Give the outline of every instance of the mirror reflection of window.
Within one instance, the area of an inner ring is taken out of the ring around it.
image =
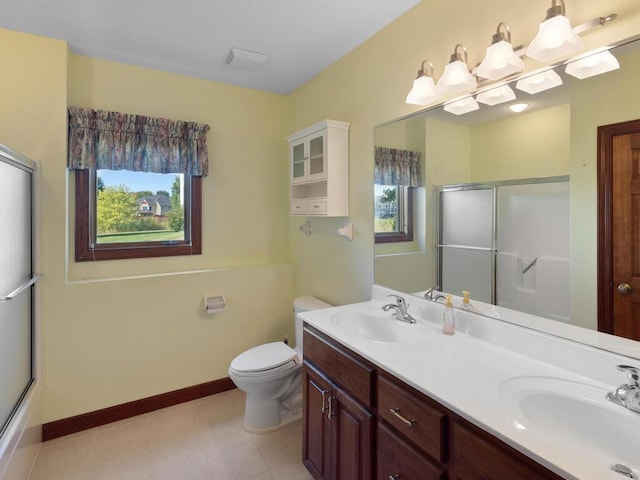
[[[413,187],[409,187],[393,185],[382,185],[376,184],[374,187],[374,221],[375,243],[381,243],[405,241],[413,241]]]

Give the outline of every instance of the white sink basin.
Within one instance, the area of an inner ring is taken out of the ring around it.
[[[604,399],[608,389],[593,385],[556,378],[546,377],[523,376],[510,379],[501,385],[500,394],[509,412],[510,420],[516,429],[550,440],[568,450],[583,452],[585,459],[593,460],[609,470],[614,464],[624,464],[637,472],[640,466],[640,415]]]
[[[415,324],[406,323],[395,319],[390,312],[381,312],[358,310],[347,310],[335,314],[330,318],[333,324],[348,333],[368,340],[386,343],[415,343],[422,342],[435,334],[436,328],[420,320]]]

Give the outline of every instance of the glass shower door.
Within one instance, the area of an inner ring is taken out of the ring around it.
[[[32,304],[33,284],[37,278],[33,276],[32,264],[32,171],[30,167],[6,157],[0,148],[0,223],[2,230],[0,237],[0,436],[4,431],[14,412],[33,381],[32,348]]]

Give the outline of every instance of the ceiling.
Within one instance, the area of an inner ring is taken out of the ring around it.
[[[2,0],[0,27],[66,40],[74,53],[282,94],[287,94],[306,82],[417,4],[420,0],[131,0]],[[245,70],[231,67],[226,62],[232,47],[268,55],[266,62],[256,70]]]

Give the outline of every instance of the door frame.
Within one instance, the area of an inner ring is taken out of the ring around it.
[[[613,285],[613,159],[613,140],[615,136],[631,134],[640,132],[640,120],[632,120],[598,127],[597,192],[598,230],[597,237],[597,295],[598,303],[597,319],[598,331],[613,334],[614,330],[613,309],[614,298]]]

